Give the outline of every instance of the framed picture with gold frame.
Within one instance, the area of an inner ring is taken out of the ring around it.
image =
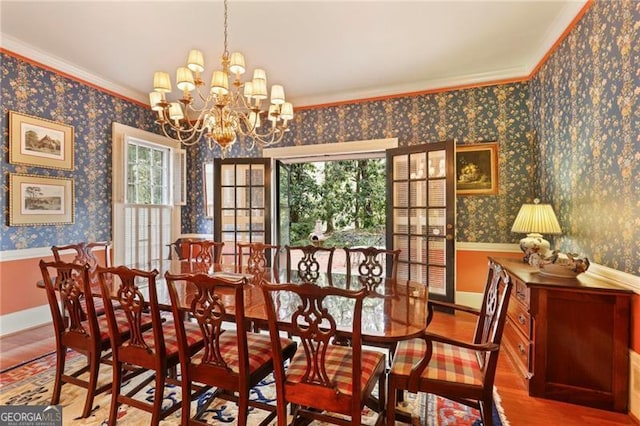
[[[9,162],[13,164],[21,164],[55,169],[68,170],[74,170],[74,130],[72,126],[12,111],[9,111]]]
[[[498,194],[498,142],[488,142],[475,144],[461,145],[456,146],[456,195],[494,195]]]
[[[10,173],[9,202],[9,226],[47,225],[70,224],[74,223],[74,181],[70,178],[63,178]]]

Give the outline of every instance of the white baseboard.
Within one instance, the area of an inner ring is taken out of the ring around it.
[[[472,292],[468,292],[456,291],[455,294],[455,303],[458,304],[478,309],[480,308],[482,303],[483,293]]]
[[[51,322],[51,313],[48,304],[43,305],[23,310],[0,316],[0,336],[2,336],[20,331]]]

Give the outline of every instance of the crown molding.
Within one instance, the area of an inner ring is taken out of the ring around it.
[[[531,56],[528,67],[528,75],[530,79],[536,74],[538,70],[548,59],[569,34],[581,19],[593,3],[593,0],[577,0],[565,3],[563,8],[550,27],[544,36],[543,40],[540,44],[538,49]]]
[[[493,85],[502,83],[526,81],[530,71],[529,67],[522,66],[495,71],[488,73],[481,73],[425,80],[405,84],[371,88],[357,91],[339,92],[317,96],[298,97],[294,100],[296,105],[296,110],[316,108],[330,105],[352,103],[389,98],[394,98],[441,92]]]
[[[22,56],[27,60],[38,63],[50,68],[54,71],[71,77],[84,83],[88,83],[96,87],[119,95],[125,98],[131,99],[146,105],[148,104],[148,100],[147,95],[114,83],[66,61],[34,47],[6,34],[2,33],[0,36],[0,41],[2,48]]]

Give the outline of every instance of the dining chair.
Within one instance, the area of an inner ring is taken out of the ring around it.
[[[64,262],[46,262],[42,259],[39,264],[52,317],[56,347],[56,368],[51,405],[59,404],[62,385],[68,383],[85,388],[87,390],[81,418],[88,417],[93,409],[93,401],[95,396],[111,388],[110,383],[98,386],[100,363],[106,363],[110,353],[110,334],[105,316],[98,317],[95,312],[94,297],[84,298],[84,294],[91,291],[90,284],[90,265]],[[75,372],[65,374],[65,366],[69,348],[85,355],[88,363]],[[120,325],[126,323],[123,314],[119,313],[114,316]],[[119,327],[114,334],[121,336],[127,333],[126,327]],[[78,377],[88,372],[88,379]]]
[[[51,248],[55,261],[59,262],[63,261],[63,256],[64,252],[69,251],[73,252],[74,257],[70,262],[80,265],[89,264],[89,270],[92,293],[99,293],[98,286],[98,280],[96,274],[96,268],[99,266],[109,267],[111,263],[111,242],[105,241],[103,242],[80,242],[76,244],[72,244],[60,246],[52,246]],[[94,297],[94,304],[96,315],[104,315],[104,307],[101,297]],[[101,251],[105,253],[102,255],[96,255],[96,253]],[[83,304],[85,298],[81,298]]]
[[[379,294],[384,293],[380,287],[383,286],[387,278],[397,279],[398,262],[401,250],[394,250],[379,248],[371,246],[367,247],[344,247],[346,263],[345,262],[347,288],[350,288],[352,284],[357,282],[361,287],[373,294]],[[396,346],[396,342],[383,342],[365,341],[365,345],[384,348],[388,350],[388,359],[390,362],[393,358]]]
[[[266,304],[270,335],[273,347],[278,415],[278,426],[287,424],[286,405],[291,404],[293,423],[302,419],[309,421],[313,419],[341,425],[361,424],[364,405],[371,396],[377,383],[381,411],[377,417],[376,424],[383,423],[386,386],[385,372],[386,356],[380,351],[362,349],[362,307],[364,298],[367,294],[365,289],[354,291],[331,287],[322,287],[311,283],[293,284],[287,283],[277,284],[263,283],[262,288]],[[284,332],[290,333],[301,343],[285,371],[283,349],[277,338]],[[341,333],[347,334],[351,340],[351,346],[332,345],[332,341]],[[341,317],[341,326],[349,329],[339,329],[335,314]],[[330,307],[340,306],[340,312],[332,312]],[[286,311],[289,318],[280,318]],[[342,324],[345,320],[349,325]]]
[[[274,282],[278,280],[278,260],[280,252],[280,246],[276,245],[265,244],[261,242],[255,242],[251,243],[238,243],[236,270],[237,273],[247,273],[253,276],[251,283],[258,284],[265,280]]]
[[[110,334],[113,357],[113,369],[112,392],[108,424],[112,425],[116,424],[119,406],[123,403],[150,413],[151,417],[150,424],[157,425],[160,421],[180,408],[181,402],[163,408],[165,384],[181,384],[167,373],[179,364],[179,350],[175,324],[171,321],[164,321],[160,314],[158,303],[156,281],[158,270],[146,271],[119,266],[108,268],[97,267],[97,272],[106,309],[106,316]],[[123,370],[141,368],[152,372],[147,379],[123,395]],[[196,325],[184,324],[185,335],[183,345],[190,350],[201,347],[203,343],[196,331]],[[123,312],[126,319],[126,325],[131,332],[125,337],[117,332],[119,325],[117,317],[119,311]],[[142,388],[153,380],[155,385],[153,397],[150,402],[146,395],[136,397]],[[151,318],[151,328],[145,331],[143,320],[147,309]],[[115,299],[122,308],[116,311],[111,303]],[[149,293],[147,299],[142,291]]]
[[[168,260],[187,260],[189,251],[188,250],[188,242],[193,241],[199,241],[203,238],[181,238],[176,239],[175,241],[167,245],[169,248]]]
[[[333,258],[335,247],[325,247],[312,245],[302,246],[293,246],[285,245],[286,257],[287,283],[298,278],[305,282],[315,282],[320,278],[321,274],[331,275]]]
[[[55,261],[58,262],[62,261],[63,252],[68,251],[74,252],[74,259],[70,262],[82,265],[85,264],[89,264],[91,273],[95,275],[95,269],[99,266],[109,267],[111,260],[111,242],[107,241],[101,242],[80,242],[76,244],[72,244],[61,246],[52,246],[51,248]],[[96,256],[96,252],[100,251],[104,251],[104,255]],[[98,257],[104,260],[102,263]]]
[[[210,240],[199,240],[195,241],[187,241],[188,253],[188,262],[195,262],[215,264],[220,264],[222,260],[222,253],[224,242],[217,242]]]
[[[493,387],[501,340],[512,287],[508,274],[497,264],[492,262],[480,310],[449,303],[430,301],[428,323],[433,318],[434,306],[437,305],[478,315],[473,341],[467,342],[453,339],[447,336],[439,335],[426,331],[421,337],[399,342],[388,378],[389,382],[389,397],[387,407],[387,422],[392,425],[395,420],[396,396],[399,390],[407,390],[412,393],[421,392],[435,394],[459,403],[475,408],[480,411],[483,425],[492,426]]]
[[[276,407],[260,401],[249,401],[250,390],[273,372],[274,365],[270,335],[249,332],[244,310],[244,289],[248,284],[248,278],[244,277],[234,280],[203,274],[171,274],[167,271],[165,278],[168,285],[174,319],[176,325],[182,381],[182,393],[184,402],[182,406],[182,425],[199,423],[201,415],[216,397],[234,401],[238,404],[237,424],[246,425],[249,406],[271,412],[261,424],[267,424],[276,416]],[[199,403],[199,409],[192,418],[189,401],[200,396],[206,389],[197,387],[193,393],[192,388],[196,382],[217,388],[203,405]],[[279,337],[275,340],[281,348],[280,363],[290,359],[296,351],[296,343],[288,339]],[[188,345],[188,328],[194,324],[184,320],[186,312],[196,322],[197,328],[196,334],[204,343],[203,347],[195,348]],[[194,296],[187,307],[183,305],[179,294],[184,294],[184,286],[193,286]],[[230,319],[235,327],[226,327]]]
[[[345,247],[347,279],[347,285],[350,285],[352,280],[357,279],[361,285],[371,291],[375,291],[377,287],[384,283],[385,278],[397,279],[398,262],[401,250],[392,250],[374,247],[370,247]]]

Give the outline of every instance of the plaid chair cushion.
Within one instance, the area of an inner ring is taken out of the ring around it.
[[[438,342],[433,342],[433,352],[429,363],[421,375],[422,378],[459,383],[482,386],[482,374],[476,356],[476,351]],[[412,339],[398,343],[392,367],[391,374],[409,377],[412,367],[420,361],[426,350],[426,342],[421,339]]]
[[[162,323],[166,357],[178,356],[179,347],[174,321],[167,321]],[[199,329],[197,325],[189,322],[184,322],[186,334],[187,344],[190,347],[196,344],[202,340]],[[152,351],[155,351],[154,339],[153,334],[153,329],[149,329],[142,334],[142,338]],[[127,345],[126,341],[123,345]]]
[[[272,360],[272,352],[271,341],[269,335],[256,333],[247,333],[249,372],[251,374],[258,369]],[[234,331],[228,331],[220,334],[220,351],[223,358],[229,368],[235,373],[239,373],[239,366],[237,336]],[[193,364],[200,364],[205,350],[201,350],[190,359]],[[281,338],[281,345],[283,348],[294,343],[290,340],[285,338]]]
[[[118,325],[118,333],[122,334],[127,333],[129,329],[127,319],[124,311],[120,310],[115,310],[115,318]],[[109,340],[110,337],[109,334],[108,324],[106,315],[100,315],[97,319],[98,327],[100,331],[101,336],[99,337],[103,340]],[[148,315],[143,315],[141,323],[143,328],[145,328],[151,324],[151,317]],[[89,330],[88,321],[83,321],[82,323],[85,330]]]
[[[352,350],[350,347],[330,345],[327,350],[325,361],[326,372],[330,380],[335,381],[338,389],[342,394],[352,395]],[[371,351],[362,349],[361,376],[361,389],[364,390],[372,375],[379,363],[384,362],[384,354],[376,351]],[[300,383],[307,368],[307,362],[304,349],[299,348],[291,361],[286,374],[286,381],[290,383]]]

